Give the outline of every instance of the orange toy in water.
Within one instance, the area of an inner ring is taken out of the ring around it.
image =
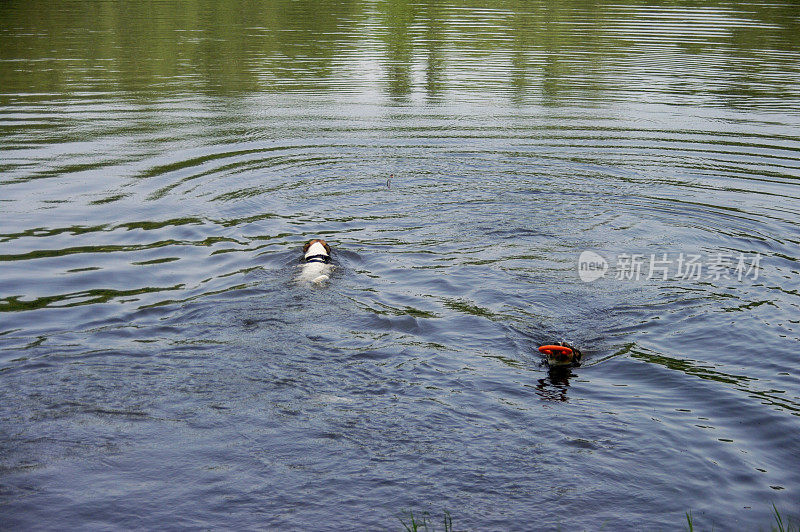
[[[573,354],[573,350],[568,347],[557,345],[545,345],[538,348],[539,351],[544,354],[550,356],[556,356],[560,355],[568,357]]]

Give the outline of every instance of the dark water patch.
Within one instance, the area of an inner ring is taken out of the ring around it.
[[[183,287],[183,284],[170,287],[145,287],[133,290],[123,291],[104,289],[97,289],[67,294],[57,295],[40,298],[30,301],[21,301],[19,296],[12,296],[0,301],[0,312],[12,312],[29,311],[47,307],[65,308],[75,306],[101,303],[105,303],[113,299],[129,296],[164,291],[177,290]]]

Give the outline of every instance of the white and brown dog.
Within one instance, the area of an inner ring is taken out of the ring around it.
[[[304,255],[300,269],[300,272],[296,278],[297,281],[303,281],[315,284],[320,284],[330,279],[330,275],[335,267],[331,263],[331,248],[323,239],[312,239],[304,245],[303,251]]]

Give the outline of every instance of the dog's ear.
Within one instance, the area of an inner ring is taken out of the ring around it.
[[[328,243],[324,241],[322,242],[327,253],[329,256],[331,253],[331,247],[327,244]]]
[[[303,253],[306,253],[313,242],[313,240],[311,240],[306,243],[303,248]]]

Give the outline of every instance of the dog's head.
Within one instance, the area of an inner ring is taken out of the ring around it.
[[[580,365],[582,354],[578,349],[564,342],[560,342],[554,345],[540,346],[539,350],[546,355],[548,365],[552,367],[563,366],[575,366]]]
[[[331,249],[325,240],[319,239],[313,239],[304,244],[303,252],[305,257],[317,255],[321,255],[328,256],[331,254]]]

